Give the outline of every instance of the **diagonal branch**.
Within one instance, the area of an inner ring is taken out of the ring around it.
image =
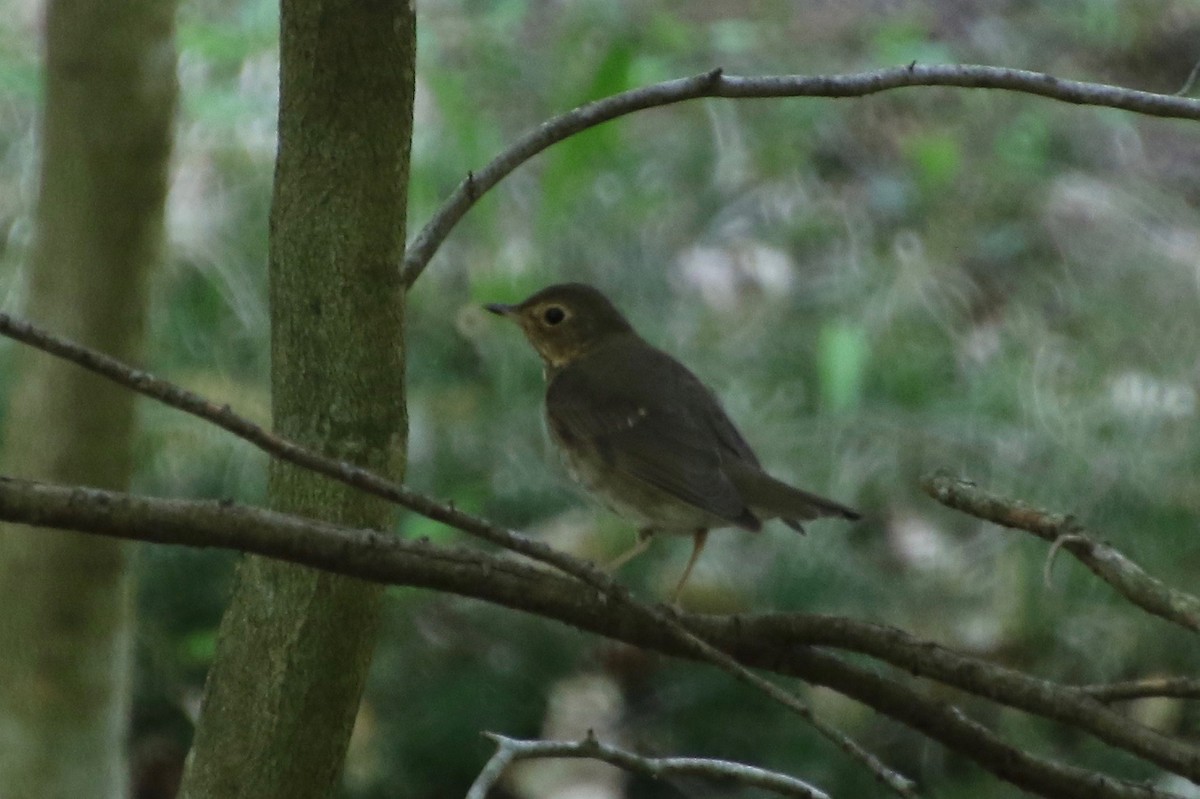
[[[321,454],[271,432],[233,412],[179,386],[130,367],[116,359],[57,336],[7,314],[0,314],[0,333],[78,365],[131,390],[215,424],[273,456],[407,508],[426,517],[554,567],[593,588],[611,600],[668,631],[695,659],[708,661],[741,682],[751,686],[786,707],[849,756],[864,766],[882,783],[899,796],[914,797],[912,783],[840,731],[815,715],[795,694],[755,674],[727,654],[690,632],[666,609],[637,601],[628,590],[594,565],[508,529],[444,504],[363,468]]]
[[[1138,680],[1110,683],[1101,683],[1079,686],[1078,690],[1099,701],[1106,703],[1150,698],[1167,697],[1183,699],[1200,699],[1200,680],[1187,677],[1153,677]]]
[[[1200,120],[1200,101],[1174,95],[1165,95],[1100,84],[1059,79],[1043,73],[979,65],[912,65],[844,75],[822,76],[790,75],[750,77],[726,75],[720,69],[627,91],[585,104],[548,120],[523,135],[480,170],[468,174],[410,244],[401,267],[404,285],[412,286],[456,224],[482,196],[523,163],[558,142],[584,130],[637,111],[704,97],[743,98],[820,97],[839,98],[859,97],[905,87],[932,86],[1007,90],[1040,96],[1069,103],[1114,108],[1153,116]]]
[[[970,481],[953,478],[945,474],[932,474],[921,479],[922,487],[932,498],[949,507],[1008,528],[1025,530],[1052,544],[1051,554],[1061,547],[1127,599],[1144,610],[1195,632],[1200,631],[1200,597],[1167,586],[1110,545],[1097,541],[1086,535],[1084,527],[1071,516],[1034,508],[1022,502],[1005,498],[982,489]]]
[[[0,520],[72,529],[157,543],[241,550],[379,582],[412,585],[456,593],[586,626],[574,616],[586,612],[577,604],[563,616],[567,596],[578,595],[577,585],[519,561],[466,549],[448,549],[372,531],[350,529],[266,510],[213,501],[151,499],[89,489],[64,487],[12,479],[0,479]],[[1174,695],[1196,695],[1195,680],[1155,681],[1074,690],[924,641],[900,630],[844,618],[802,614],[767,614],[729,618],[683,614],[679,622],[750,664],[762,664],[776,651],[806,646],[831,646],[870,656],[920,676],[1087,731],[1111,744],[1177,772],[1196,756],[1194,749],[1143,727],[1089,699],[1130,697],[1152,691]]]
[[[143,498],[115,492],[0,478],[0,520],[159,543],[235,549],[387,584],[418,586],[467,596],[558,621],[643,648],[697,660],[705,660],[653,620],[594,592],[580,591],[578,582],[521,560],[460,548],[450,549],[367,530],[357,530],[226,502]],[[811,644],[837,645],[839,627],[858,627],[857,635],[840,634],[841,639],[879,640],[875,646],[848,646],[905,668],[904,651],[889,649],[882,628],[850,620],[794,614],[787,634],[769,617],[717,617],[682,614],[677,621],[750,666],[798,678],[836,690],[924,734],[1022,789],[1048,797],[1160,797],[1166,794],[1038,757],[1012,746],[938,697],[929,697],[895,681],[813,648]],[[941,655],[950,669],[979,672],[984,680],[999,667],[947,650]],[[994,699],[1020,707],[1006,681],[998,681]],[[1188,776],[1200,769],[1194,761],[1162,767]],[[1048,684],[1062,693],[1073,690]],[[1089,729],[1082,718],[1076,726]]]
[[[990,700],[1084,730],[1102,741],[1193,779],[1200,779],[1200,748],[1134,722],[1127,716],[1110,709],[1086,690],[1063,686],[978,658],[968,656],[894,628],[830,616],[770,613],[740,618],[737,633],[741,644],[735,648],[743,660],[747,649],[760,645],[776,648],[788,646],[831,646],[881,659],[916,676],[928,678]],[[704,616],[695,623],[706,639],[715,640],[707,626],[720,625],[722,620]]]

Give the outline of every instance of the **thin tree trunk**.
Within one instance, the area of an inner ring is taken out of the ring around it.
[[[404,388],[403,292],[398,273],[404,240],[415,43],[414,8],[407,1],[284,0],[281,21],[281,90],[278,152],[271,223],[272,385],[275,429],[304,443],[397,477],[402,474],[406,427]],[[232,602],[224,617],[183,791],[184,797],[243,797],[293,799],[328,796],[336,785],[374,645],[381,599],[379,587],[259,558],[248,558],[240,568]],[[290,467],[272,464],[270,498],[276,508],[361,526],[388,527],[393,515],[387,505]]]
[[[114,4],[101,0],[55,0],[47,6],[41,173],[27,315],[57,332],[124,359],[136,360],[143,335],[145,277],[159,256],[176,86],[172,2],[139,0]],[[127,545],[54,531],[10,528],[0,531],[0,777],[0,797],[27,798],[126,797],[128,780],[125,749],[129,712],[133,609]],[[53,358],[22,349],[11,379],[16,387],[8,412],[3,473],[105,487],[126,487],[130,476],[134,396]]]

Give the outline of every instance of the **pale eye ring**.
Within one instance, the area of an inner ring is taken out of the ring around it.
[[[560,306],[550,306],[544,311],[542,316],[543,320],[547,325],[554,326],[560,324],[566,317],[565,311]]]

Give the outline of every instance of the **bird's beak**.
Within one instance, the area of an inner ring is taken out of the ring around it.
[[[493,303],[483,306],[486,310],[492,313],[503,316],[511,316],[516,310],[516,306],[500,303]]]

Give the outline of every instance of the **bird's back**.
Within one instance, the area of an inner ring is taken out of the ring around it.
[[[590,453],[602,467],[614,470],[626,481],[647,483],[730,524],[757,530],[760,518],[778,518],[801,532],[800,521],[826,516],[856,519],[860,514],[844,505],[783,483],[763,471],[754,452],[708,388],[683,364],[629,332],[604,343],[554,376],[547,388],[546,409],[551,428],[565,448],[574,446]]]

